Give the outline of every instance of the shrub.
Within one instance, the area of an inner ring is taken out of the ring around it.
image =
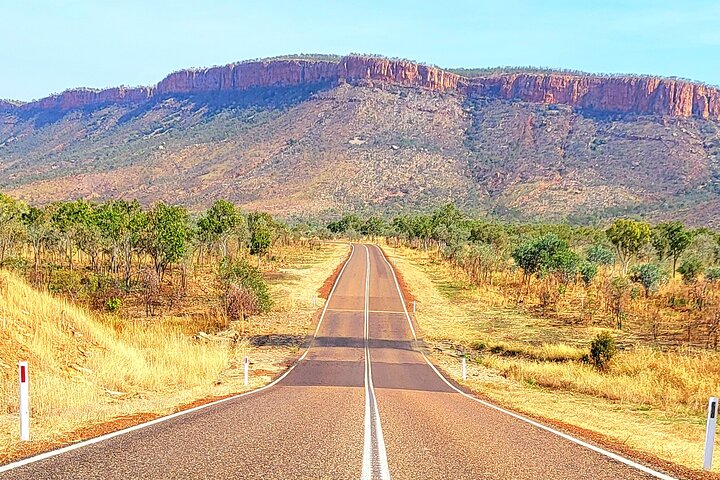
[[[258,313],[259,309],[259,304],[257,295],[251,290],[233,283],[229,285],[225,294],[225,307],[228,317],[235,320],[241,320],[245,318],[245,315],[250,314]]]
[[[586,253],[586,257],[588,261],[594,264],[607,266],[613,264],[615,258],[614,254],[612,250],[602,245],[594,244],[589,247]]]
[[[122,300],[117,297],[113,297],[106,300],[105,306],[108,312],[115,312],[119,310],[122,305]]]
[[[630,280],[643,286],[645,290],[646,297],[649,296],[650,292],[657,290],[658,287],[665,282],[667,278],[665,274],[657,264],[651,263],[644,264],[636,265],[630,270]]]
[[[0,262],[0,268],[3,268],[20,272],[24,272],[28,269],[29,263],[27,259],[17,256],[13,257],[7,257],[4,261]]]
[[[720,281],[720,267],[710,267],[712,268],[708,268],[705,272],[705,277],[708,281],[713,282]]]
[[[704,267],[702,261],[696,258],[691,258],[682,262],[680,266],[677,271],[681,274],[683,281],[687,284],[691,284],[695,282],[702,271]]]
[[[233,285],[246,289],[253,293],[257,300],[256,307],[254,313],[260,313],[269,311],[272,306],[272,301],[267,284],[262,277],[261,271],[257,268],[251,265],[245,259],[233,260],[226,259],[221,262],[219,274],[220,279],[226,286],[226,292],[229,292],[230,286]]]
[[[589,261],[586,261],[580,264],[579,271],[580,275],[587,288],[589,286],[597,274],[598,268],[596,264]]]
[[[71,294],[79,294],[82,287],[82,276],[76,271],[58,269],[50,271],[49,283],[48,287],[51,292]]]
[[[599,334],[592,340],[590,348],[590,362],[599,370],[605,370],[612,358],[615,354],[617,349],[615,339],[607,332],[603,332]]]

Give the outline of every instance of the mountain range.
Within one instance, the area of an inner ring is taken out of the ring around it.
[[[616,76],[536,69],[444,69],[409,61],[373,56],[300,55],[242,62],[210,68],[177,71],[150,87],[69,90],[31,102],[0,101],[0,191],[36,204],[71,198],[135,197],[146,203],[163,200],[201,208],[222,197],[249,208],[286,216],[308,216],[348,210],[427,209],[446,202],[509,219],[544,219],[589,222],[626,214],[656,220],[678,218],[695,225],[720,226],[720,89],[688,80],[642,76]]]

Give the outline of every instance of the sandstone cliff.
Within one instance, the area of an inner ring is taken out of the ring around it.
[[[696,116],[706,119],[720,120],[720,90],[710,87],[685,81],[647,77],[611,77],[550,74],[508,74],[472,79],[466,90],[483,95],[538,103],[555,104],[566,104],[571,106],[605,112],[611,112],[666,115],[685,117]]]
[[[602,112],[646,114],[685,117],[695,116],[706,119],[720,120],[720,89],[681,80],[646,77],[611,77],[554,73],[525,73],[492,75],[475,78],[467,78],[438,68],[401,60],[393,60],[379,57],[347,56],[336,62],[295,59],[244,62],[204,69],[178,71],[169,75],[154,86],[133,88],[119,87],[101,90],[89,89],[74,89],[21,105],[0,101],[0,111],[18,111],[40,109],[57,109],[66,110],[107,103],[139,103],[152,98],[175,94],[242,90],[254,87],[288,86],[343,81],[356,84],[391,84],[412,87],[550,104],[563,104]]]

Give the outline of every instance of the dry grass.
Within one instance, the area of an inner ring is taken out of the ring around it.
[[[313,306],[312,295],[334,268],[347,249],[344,245],[330,244],[317,250],[282,248],[283,263],[270,275],[269,286],[277,306],[272,312],[240,324],[234,324],[226,331],[197,338],[190,334],[222,322],[192,315],[186,317],[168,316],[145,319],[122,318],[94,313],[46,293],[34,290],[18,277],[5,271],[0,271],[0,395],[3,404],[0,413],[0,450],[9,458],[22,447],[18,439],[16,362],[22,359],[29,360],[31,379],[32,442],[53,442],[69,432],[115,418],[141,412],[159,414],[169,413],[178,406],[202,398],[236,393],[249,388],[242,385],[242,358],[248,354],[252,362],[251,389],[266,383],[292,360],[318,306]]]
[[[600,433],[621,444],[696,469],[701,465],[704,431],[704,414],[708,397],[720,392],[720,354],[694,350],[662,351],[642,344],[641,340],[626,332],[612,331],[625,348],[618,353],[607,372],[602,373],[580,360],[599,328],[583,325],[572,325],[533,316],[509,307],[513,302],[504,300],[497,290],[473,287],[451,266],[428,258],[420,251],[397,248],[397,266],[418,300],[417,321],[426,341],[433,349],[434,360],[456,379],[460,380],[459,354],[469,354],[467,386],[519,411],[563,422]]]

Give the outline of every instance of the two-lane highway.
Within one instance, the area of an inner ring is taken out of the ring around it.
[[[0,469],[0,478],[15,479],[298,479],[303,478],[362,479],[612,479],[669,478],[621,458],[611,458],[606,452],[494,408],[460,392],[442,378],[416,347],[415,333],[393,271],[378,246],[354,245],[352,253],[339,275],[318,324],[313,343],[293,369],[269,387],[88,444],[77,445],[60,453],[41,456]]]

